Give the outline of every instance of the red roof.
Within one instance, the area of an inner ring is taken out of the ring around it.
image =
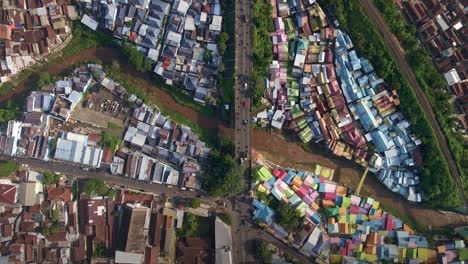
[[[17,188],[16,185],[6,184],[0,184],[0,203],[7,203],[11,204],[15,203],[16,197],[16,192]]]
[[[58,200],[62,201],[67,202],[71,201],[72,195],[71,188],[69,187],[49,187],[47,188],[48,198],[50,200]]]

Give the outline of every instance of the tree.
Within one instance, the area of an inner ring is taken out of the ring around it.
[[[103,242],[97,242],[93,251],[93,256],[96,257],[105,257],[107,254],[107,248],[105,243]]]
[[[222,55],[224,55],[227,48],[227,43],[229,39],[229,35],[225,32],[223,32],[219,35],[218,40],[218,45],[219,53]],[[211,53],[210,54],[211,56]]]
[[[289,230],[291,231],[297,229],[301,221],[301,218],[296,210],[287,204],[283,202],[280,202],[278,207],[276,209],[276,215],[278,223],[284,226]]]
[[[48,185],[54,184],[58,182],[60,180],[60,176],[54,173],[50,172],[44,172],[42,178],[42,183],[47,186]]]
[[[114,136],[107,133],[103,131],[101,134],[102,140],[97,144],[103,147],[108,147],[114,154],[116,150],[117,150],[122,142],[122,138],[118,136]]]
[[[267,264],[272,263],[273,252],[267,248],[268,244],[265,241],[261,240],[257,240],[256,243],[256,255],[259,256],[262,262],[263,263]]]
[[[108,192],[107,186],[106,186],[104,181],[100,179],[90,179],[85,182],[84,190],[85,194],[91,197],[94,197],[100,195],[106,195]]]
[[[50,217],[51,222],[56,223],[57,223],[60,218],[60,214],[59,210],[55,209],[53,211],[52,209],[51,215],[51,219]]]
[[[195,209],[200,207],[201,203],[199,199],[195,198],[191,200],[190,203],[190,207]]]
[[[53,137],[52,137],[49,142],[50,147],[51,151],[51,153],[55,153],[56,148],[57,144],[57,138]]]
[[[184,215],[184,219],[183,224],[181,228],[177,230],[177,235],[180,237],[193,237],[196,232],[198,228],[198,224],[197,217],[194,215],[190,213],[185,213]]]

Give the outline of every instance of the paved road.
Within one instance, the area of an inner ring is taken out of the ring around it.
[[[249,161],[250,153],[250,122],[251,90],[252,88],[250,80],[252,65],[251,57],[252,52],[251,43],[251,30],[250,26],[251,8],[250,1],[246,0],[237,0],[235,6],[236,12],[236,16],[235,35],[236,33],[235,72],[235,130],[234,134],[235,142],[235,158],[247,157],[246,163]]]
[[[235,5],[235,45],[236,49],[235,56],[235,92],[234,149],[235,157],[238,159],[245,158],[244,163],[247,167],[245,178],[246,186],[250,186],[250,117],[251,95],[252,86],[250,80],[252,66],[251,29],[251,0],[236,0]],[[254,239],[248,239],[249,229],[245,227],[245,222],[252,217],[250,213],[251,206],[246,194],[242,194],[232,199],[233,210],[231,211],[232,219],[231,232],[233,235],[233,263],[255,263],[258,261],[256,257]],[[269,235],[262,231],[267,237]],[[241,200],[246,202],[239,203]]]
[[[376,26],[382,35],[386,44],[389,48],[404,76],[410,83],[413,88],[420,103],[424,111],[427,115],[429,123],[434,129],[436,137],[447,162],[452,176],[462,199],[464,203],[465,208],[468,209],[468,205],[462,189],[462,180],[457,167],[453,156],[450,150],[449,150],[447,141],[436,119],[430,103],[421,87],[419,86],[416,78],[411,68],[406,60],[404,52],[395,36],[394,36],[378,9],[374,5],[372,0],[359,0],[358,2],[362,7],[363,11],[367,14],[369,18]]]

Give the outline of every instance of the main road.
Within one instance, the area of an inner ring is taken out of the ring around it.
[[[463,190],[463,183],[454,158],[450,150],[446,139],[437,121],[434,113],[427,97],[422,89],[419,85],[415,76],[405,57],[404,50],[384,20],[379,10],[375,6],[372,0],[359,0],[358,2],[371,21],[374,23],[384,38],[386,44],[389,48],[404,76],[411,84],[424,111],[427,115],[429,123],[433,128],[440,147],[447,163],[452,177],[459,192],[460,197],[464,203],[464,207],[468,210],[468,205]]]
[[[250,190],[250,164],[251,160],[250,141],[250,118],[251,92],[252,88],[250,79],[252,68],[251,27],[251,0],[235,0],[235,7],[235,88],[234,143],[234,151],[236,159],[241,160],[246,167],[245,180],[245,184]],[[233,259],[234,263],[256,263],[258,260],[255,253],[255,239],[252,239],[250,235],[252,228],[259,229],[252,223],[251,227],[246,226],[251,220],[251,205],[247,192],[232,199],[232,223],[231,228],[233,236]]]

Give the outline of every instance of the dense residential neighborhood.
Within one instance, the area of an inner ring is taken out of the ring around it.
[[[196,102],[203,104],[207,102],[215,104],[219,95],[217,74],[221,71],[222,56],[226,47],[220,47],[218,43],[221,37],[223,17],[219,0],[209,1],[190,1],[182,0],[172,1],[150,0],[129,2],[107,3],[96,1],[82,1],[93,13],[84,15],[81,22],[95,31],[100,23],[103,28],[113,32],[113,36],[117,39],[136,44],[139,50],[144,53],[149,63],[154,64],[154,72],[165,80],[166,84],[182,87],[188,91]],[[97,19],[104,17],[103,21]]]
[[[2,254],[0,261],[4,263],[78,263],[90,261],[94,263],[108,263],[112,261],[116,263],[174,263],[175,259],[179,260],[184,259],[190,263],[198,257],[210,264],[214,258],[217,263],[229,263],[220,261],[230,259],[222,253],[214,249],[214,242],[223,246],[230,238],[229,227],[220,220],[208,218],[209,207],[195,209],[165,201],[164,197],[146,193],[141,193],[130,190],[113,190],[114,196],[100,194],[96,196],[85,193],[77,194],[77,183],[58,176],[55,183],[46,182],[44,173],[28,170],[20,170],[15,181],[3,180],[0,184],[0,250]],[[215,237],[179,237],[176,232],[185,228],[184,219],[193,216],[207,222],[214,221]],[[204,241],[206,245],[204,251],[210,258],[194,255],[194,250],[199,246],[197,241]]]
[[[468,118],[468,98],[466,92],[468,89],[466,81],[467,77],[467,70],[463,62],[466,60],[466,32],[465,5],[460,1],[439,1],[430,0],[426,1],[400,1],[399,5],[406,19],[416,27],[419,38],[428,49],[439,71],[443,74],[449,88],[448,91],[454,98],[453,102],[461,116],[458,117],[460,126],[466,131]]]
[[[466,130],[465,3],[459,0],[163,0],[100,1],[96,0],[3,0],[0,12],[0,263],[127,263],[131,264],[208,263],[268,263],[285,264],[308,263],[468,263],[468,207],[462,130]]]
[[[266,230],[285,243],[297,249],[306,256],[313,256],[320,260],[332,263],[356,263],[360,260],[369,262],[384,261],[389,261],[401,263],[449,263],[457,259],[462,260],[466,251],[464,239],[460,239],[440,244],[437,249],[431,248],[426,237],[417,234],[408,226],[399,219],[381,208],[379,201],[372,198],[356,195],[349,189],[332,181],[333,175],[330,170],[317,164],[315,170],[311,172],[291,169],[273,164],[257,153],[253,154],[254,162],[259,166],[254,177],[257,181],[254,188],[256,196],[253,201],[254,210],[254,216]],[[278,203],[285,203],[294,208],[299,219],[298,226],[290,230],[283,224],[279,223],[285,216],[271,207],[278,207]]]
[[[0,137],[0,153],[11,156],[21,156],[38,159],[73,163],[89,168],[106,168],[113,174],[132,178],[148,182],[162,183],[195,190],[201,190],[201,179],[202,165],[208,158],[209,149],[188,126],[176,124],[158,110],[147,105],[133,94],[128,94],[123,86],[107,77],[101,66],[94,64],[87,64],[75,69],[73,75],[45,86],[39,91],[33,91],[26,101],[25,110],[21,121],[10,120]],[[116,126],[116,130],[108,133],[110,126]],[[130,115],[122,115],[122,112]]]
[[[2,13],[0,21],[0,41],[3,43],[0,46],[0,83],[4,83],[27,67],[32,65],[39,61],[43,60],[45,56],[54,51],[57,47],[61,47],[63,42],[67,41],[71,35],[70,21],[77,19],[77,13],[73,1],[37,0],[24,0],[22,1],[8,0],[2,2]]]
[[[423,142],[412,133],[410,124],[397,109],[400,102],[396,91],[376,75],[373,67],[367,59],[359,57],[349,36],[334,26],[327,23],[325,14],[319,5],[315,4],[305,10],[306,3],[296,7],[279,4],[272,14],[276,30],[272,33],[274,59],[271,65],[266,94],[273,107],[257,114],[257,121],[261,124],[270,123],[274,129],[293,129],[304,143],[314,142],[322,142],[336,155],[351,159],[364,167],[369,167],[389,189],[402,195],[412,202],[421,202],[422,198],[417,187],[419,180],[415,165],[421,165],[421,157],[418,146]],[[299,10],[293,15],[289,15],[293,8]]]

